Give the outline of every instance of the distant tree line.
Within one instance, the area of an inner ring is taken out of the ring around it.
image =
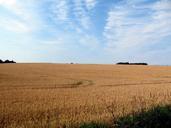
[[[0,59],[0,64],[5,63],[16,63],[16,62],[12,60],[13,61],[7,60],[4,61]]]
[[[124,62],[120,62],[116,64],[119,65],[149,65],[146,63],[134,63]]]

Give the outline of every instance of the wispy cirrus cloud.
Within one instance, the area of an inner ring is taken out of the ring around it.
[[[77,20],[81,26],[82,27],[85,29],[89,29],[91,25],[91,20],[88,14],[89,13],[86,9],[86,8],[84,7],[89,4],[86,3],[86,5],[85,4],[85,1],[81,0],[75,0],[73,1],[74,3],[74,9],[73,7],[74,14],[76,18],[76,22]]]
[[[21,33],[30,32],[31,30],[26,23],[24,23],[20,21],[14,19],[4,18],[2,19],[1,19],[0,23],[0,27],[12,32]]]
[[[52,8],[51,6],[52,12],[54,17],[52,18],[56,19],[56,21],[64,22],[68,20],[69,16],[69,10],[70,12],[68,2],[67,0],[63,0],[61,1],[53,1]]]
[[[0,12],[0,26],[3,28],[13,32],[29,32],[33,31],[38,28],[39,25],[40,27],[41,21],[37,19],[39,17],[37,13],[36,13],[34,9],[36,8],[36,2],[33,0],[28,1],[10,0],[0,0],[0,7],[2,7],[2,12]]]
[[[87,8],[89,10],[93,9],[96,5],[97,4],[97,0],[84,0]]]
[[[138,47],[142,47],[143,45],[147,45],[151,43],[156,43],[161,40],[165,37],[169,35],[171,35],[171,1],[167,0],[156,1],[152,3],[146,3],[146,1],[136,1],[130,3],[130,1],[128,0],[125,4],[121,3],[115,6],[108,12],[108,16],[104,30],[104,37],[106,38],[107,42],[107,47],[112,50],[117,51],[121,51],[124,49],[134,49]],[[141,3],[140,5],[140,2],[144,2],[143,4]]]
[[[11,15],[15,15],[19,16],[23,15],[20,13],[23,13],[23,9],[22,9],[20,4],[15,0],[10,0],[8,1],[4,0],[0,0],[0,6],[4,8],[3,9],[4,11],[8,11],[10,12],[10,16],[9,14],[7,15],[1,15],[0,18],[1,19],[0,22],[0,26],[5,29],[18,32],[24,32],[29,31],[29,28],[27,28],[25,23],[20,21],[20,20],[16,18],[17,19],[11,18]]]
[[[12,10],[19,13],[17,10],[19,9],[19,5],[18,5],[16,0],[7,0],[9,1],[5,0],[0,0],[0,6],[3,6],[4,7]]]
[[[75,34],[76,32],[75,38],[76,36],[76,40],[74,39],[76,43],[90,48],[91,49],[96,47],[98,40],[95,36],[87,34],[91,31],[90,29],[92,26],[91,12],[97,3],[97,1],[95,0],[68,0],[58,1],[52,0],[52,5],[50,9],[51,9],[53,15],[51,15],[51,17],[55,22],[55,24],[59,24],[60,27],[62,23],[64,26],[64,30],[67,31],[65,34],[66,37],[66,34],[73,35],[73,30]],[[71,33],[67,30],[72,30],[72,33]],[[81,36],[81,40],[80,38]]]
[[[82,29],[89,30],[87,29],[91,28],[92,22],[91,16],[91,12],[95,7],[97,3],[97,1],[95,0],[66,0],[58,1],[52,0],[51,9],[50,9],[52,12],[51,18],[54,19],[54,20],[57,24],[60,23],[67,25],[73,28],[77,27],[81,27]]]

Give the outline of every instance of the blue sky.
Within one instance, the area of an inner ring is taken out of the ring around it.
[[[142,62],[146,62],[152,64],[158,64],[171,65],[171,0],[0,0],[0,59],[13,59],[18,62],[46,62],[67,63],[71,62],[80,63],[115,63],[119,61]]]

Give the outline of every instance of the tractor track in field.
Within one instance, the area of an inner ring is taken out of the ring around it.
[[[102,85],[100,85],[104,87],[105,86],[113,87],[111,86],[115,87],[114,86],[116,87],[121,86],[125,86],[138,85],[150,85],[154,84],[154,85],[167,84],[171,84],[171,81],[167,82],[159,82],[151,83],[153,82],[141,83],[130,83],[126,84],[128,83],[120,84],[114,84]]]

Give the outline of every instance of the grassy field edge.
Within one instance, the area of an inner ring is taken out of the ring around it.
[[[136,112],[138,113],[132,113],[126,116],[118,118],[114,123],[109,124],[101,122],[95,122],[85,123],[81,124],[79,128],[170,128],[171,124],[171,105],[161,106],[158,105],[146,111]]]

